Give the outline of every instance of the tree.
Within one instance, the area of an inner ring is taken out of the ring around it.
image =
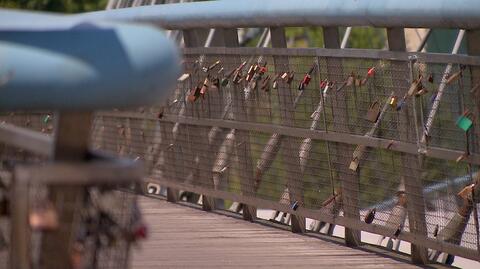
[[[25,9],[46,11],[66,13],[75,13],[92,11],[104,9],[106,5],[108,0],[0,0],[0,7],[20,9]]]

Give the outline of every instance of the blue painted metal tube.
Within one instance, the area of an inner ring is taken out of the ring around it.
[[[83,19],[101,19],[134,22],[151,22],[170,29],[205,28],[223,27],[227,28],[240,27],[297,26],[360,26],[393,27],[460,28],[467,29],[480,28],[480,1],[476,0],[400,0],[274,0],[243,0],[241,1],[214,1],[148,6],[102,11],[79,15],[76,17]]]
[[[179,52],[174,44],[161,31],[149,26],[105,23],[88,24],[83,22],[67,29],[43,30],[0,30],[0,110],[32,109],[90,110],[95,109],[120,108],[135,106],[158,104],[167,98],[180,72]]]

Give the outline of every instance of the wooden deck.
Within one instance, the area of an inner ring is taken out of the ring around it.
[[[350,248],[330,240],[321,239],[313,236],[300,235],[259,223],[251,223],[235,217],[208,212],[182,205],[169,203],[163,200],[147,198],[140,198],[140,202],[146,220],[149,225],[149,239],[143,243],[141,247],[133,250],[132,268],[138,269],[149,268],[294,268],[333,268],[337,269],[346,268],[418,268],[404,260],[388,257],[378,252]]]

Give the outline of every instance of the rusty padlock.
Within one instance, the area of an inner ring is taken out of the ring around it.
[[[455,81],[462,76],[462,74],[463,70],[460,70],[453,74],[448,76],[446,79],[447,79],[446,84],[448,85]]]
[[[423,86],[421,82],[421,77],[418,79],[414,80],[411,84],[407,94],[409,95],[407,96],[412,96],[418,92],[419,90],[423,88]]]
[[[197,87],[191,90],[190,93],[187,98],[189,102],[193,102],[192,103],[196,101],[201,94],[200,95],[201,89],[198,85]]]
[[[208,89],[209,80],[208,76],[207,76],[204,81],[202,86],[200,90],[200,94],[202,97],[203,99],[204,97],[204,96],[206,93]]]
[[[271,78],[270,75],[267,75],[262,81],[261,86],[261,90],[266,91],[264,92],[269,92],[270,88],[270,82]]]
[[[377,100],[370,105],[370,106],[367,113],[366,119],[371,122],[373,123],[377,122],[378,118],[380,114],[380,104]]]

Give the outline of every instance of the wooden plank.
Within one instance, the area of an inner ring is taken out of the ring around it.
[[[293,211],[290,206],[273,201],[263,199],[254,197],[249,197],[239,194],[226,191],[215,190],[181,183],[171,182],[167,180],[158,178],[150,179],[150,181],[161,183],[160,184],[186,190],[197,193],[205,193],[211,196],[255,206],[259,208],[266,208],[297,215],[325,222],[348,227],[353,227],[358,230],[386,236],[391,236],[394,231],[383,226],[375,224],[367,224],[361,220],[357,220],[341,216],[333,217],[322,213],[317,210],[302,208]],[[409,242],[421,245],[428,248],[434,249],[473,260],[480,261],[480,257],[476,250],[465,248],[460,246],[426,237],[421,237],[407,232],[403,232],[396,238]]]
[[[132,256],[132,268],[142,269],[163,267],[168,268],[194,267],[199,268],[250,268],[256,267],[267,268],[311,268],[320,266],[340,268],[373,268],[377,267],[400,268],[415,268],[415,266],[406,264],[405,260],[389,258],[382,254],[360,249],[349,248],[335,242],[324,240],[318,238],[288,233],[283,230],[256,223],[245,222],[240,219],[222,215],[209,213],[176,204],[168,204],[161,200],[141,198],[140,203],[146,221],[149,225],[151,233],[149,239],[143,243],[141,248],[134,249]]]

